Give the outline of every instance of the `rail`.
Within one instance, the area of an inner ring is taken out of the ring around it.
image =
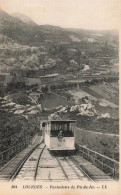
[[[76,148],[79,155],[81,155],[81,156],[89,161],[97,167],[102,170],[110,176],[117,179],[119,178],[119,162],[106,156],[92,150],[84,146],[76,144]]]
[[[13,146],[10,148],[0,153],[0,168],[2,167],[7,163],[19,153],[29,145],[35,142],[35,141],[37,137],[37,133],[35,136],[20,143],[14,146]]]
[[[46,144],[42,149],[39,155],[38,162],[37,160],[36,168],[34,176],[34,182],[36,180],[37,174],[38,169],[41,156],[46,146]]]
[[[95,180],[91,179],[93,178],[88,175],[90,174],[88,174],[83,170],[85,169],[82,169],[78,163],[73,157],[73,156],[68,157],[71,159],[78,168],[84,175],[87,179],[88,177],[88,180],[93,181]],[[81,178],[80,175],[79,177]]]
[[[35,149],[36,151],[36,147],[37,149],[40,144],[41,146],[42,140],[41,143],[36,145],[26,156],[22,162],[19,166],[17,170],[15,170],[15,171],[11,177],[10,180],[13,181],[15,180],[18,174],[26,161],[34,151]]]

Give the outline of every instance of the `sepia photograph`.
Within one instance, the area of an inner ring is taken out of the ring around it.
[[[13,0],[1,0],[0,3],[0,185],[3,193],[10,189],[10,194],[17,193],[20,188],[21,194],[32,190],[38,190],[37,193],[42,193],[41,190],[49,190],[53,193],[57,190],[71,191],[69,195],[77,195],[89,193],[104,190],[111,190],[114,183],[117,187],[109,194],[120,195],[119,188],[119,128],[119,23],[120,19],[119,0]],[[35,195],[35,191],[30,194]],[[77,189],[78,194],[75,194]]]

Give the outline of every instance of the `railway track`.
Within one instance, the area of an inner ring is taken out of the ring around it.
[[[88,177],[90,176],[86,174],[85,171],[80,168],[80,167],[72,157],[68,157],[62,156],[64,157],[57,157],[57,160],[60,165],[63,172],[65,176],[65,179],[69,181],[75,180],[88,181],[93,181],[92,178]]]
[[[0,170],[0,180],[5,180],[9,181],[14,179],[18,172],[20,168],[21,167],[22,167],[27,158],[31,155],[31,154],[40,144],[40,139],[42,143],[42,141],[40,136],[39,135],[36,141],[36,142],[31,145],[30,145],[22,151],[19,153],[11,160]]]
[[[54,182],[61,181],[67,181],[78,180],[87,181],[92,180],[71,158],[72,157],[67,157],[63,156],[59,157],[51,153],[50,152],[46,147],[44,143],[41,143],[38,147],[37,146],[33,152],[25,159],[24,160],[13,175],[12,176],[11,180],[15,180],[18,181],[22,180],[39,181],[56,181]]]
[[[30,155],[25,159],[24,160],[13,175],[12,176],[11,180],[15,180],[16,178],[16,182],[18,180],[36,180],[37,173],[38,167],[39,162],[43,151],[44,151],[45,147],[45,144],[44,143],[40,143],[38,147],[34,149],[36,150],[32,151]]]
[[[90,181],[95,181],[84,171],[85,170],[81,168],[76,160],[72,155],[71,157],[68,158],[70,158],[73,163],[74,161],[74,163],[83,174],[84,174],[85,178],[87,178],[89,182]]]
[[[103,181],[111,180],[111,178],[93,165],[93,164],[84,159],[79,155],[70,154],[64,153],[66,154],[49,151],[43,142],[39,142],[27,148],[14,159],[4,167],[0,173],[0,178],[3,180],[14,181],[12,180],[18,181],[22,181],[26,180],[31,181],[47,181],[51,182],[66,181],[75,181],[73,180],[80,181]],[[37,139],[40,140],[40,138]]]

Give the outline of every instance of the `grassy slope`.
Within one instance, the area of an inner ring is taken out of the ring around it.
[[[107,135],[105,134],[98,134],[95,132],[88,132],[88,134],[86,130],[84,131],[80,129],[76,129],[76,138],[75,136],[76,143],[83,145],[87,145],[85,146],[88,147],[88,148],[93,150],[110,157],[111,158],[115,158],[117,160],[115,156],[116,156],[116,155],[119,151],[118,144],[119,146],[119,137]]]

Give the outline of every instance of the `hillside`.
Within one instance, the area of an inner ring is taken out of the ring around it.
[[[14,13],[10,16],[12,16],[19,19],[24,22],[31,25],[36,25],[36,23],[29,17],[23,14],[19,13]]]
[[[47,37],[46,36],[46,35],[50,36],[50,35],[54,38],[55,35],[59,38],[61,39],[62,38],[58,36],[61,35],[62,32],[60,30],[61,28],[49,28],[45,26],[36,25],[32,25],[30,24],[35,23],[29,19],[25,17],[27,16],[20,16],[20,14],[14,14],[14,16],[8,14],[6,12],[2,11],[0,11],[0,26],[1,26],[0,30],[0,34],[3,34],[22,44],[29,44],[35,46],[41,44],[41,42],[45,41]],[[30,22],[25,21],[28,19],[29,21]],[[17,15],[17,17],[15,17],[16,15]],[[65,36],[64,33],[63,36]]]
[[[72,73],[76,71],[78,72],[82,70],[86,64],[89,66],[89,71],[96,71],[97,67],[103,70],[104,68],[100,66],[110,66],[118,61],[118,35],[112,31],[102,31],[91,31],[80,29],[81,30],[73,29],[64,29],[60,27],[56,26],[48,25],[38,25],[32,21],[29,17],[17,13],[12,16],[3,11],[0,11],[0,64],[2,68],[2,71],[8,71],[12,69],[32,70],[36,71],[41,70],[36,74],[40,75],[42,69],[46,69],[50,73],[49,71],[53,72],[64,73]]]

